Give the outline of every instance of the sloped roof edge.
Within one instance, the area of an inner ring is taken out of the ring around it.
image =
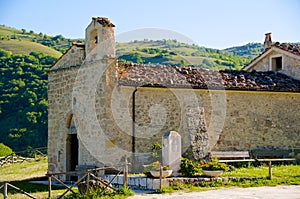
[[[85,44],[81,43],[73,42],[71,46],[63,53],[64,54],[60,56],[52,66],[49,70],[49,72],[58,70],[54,67],[61,61],[61,59],[66,55],[67,55],[72,48],[73,47],[75,46],[79,48],[85,49]],[[84,56],[85,58],[85,55]]]

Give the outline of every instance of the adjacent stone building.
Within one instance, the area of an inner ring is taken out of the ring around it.
[[[161,138],[164,133],[171,130],[176,131],[182,136],[182,155],[199,160],[207,156],[211,150],[247,150],[266,147],[291,148],[300,148],[300,81],[279,72],[265,71],[212,71],[200,68],[118,63],[115,53],[114,26],[107,18],[93,18],[86,30],[86,44],[80,44],[74,43],[49,71],[49,87],[48,91],[49,111],[48,145],[49,165],[49,172],[73,171],[77,165],[101,166],[112,166],[116,167],[124,163],[125,159],[131,162],[131,171],[141,171],[143,164],[147,163],[151,144],[161,142]],[[285,64],[289,61],[285,58]]]
[[[245,67],[244,70],[249,71],[253,70],[260,71],[272,71],[276,72],[278,71],[299,80],[300,78],[300,47],[298,44],[286,43],[281,43],[277,42],[273,44],[271,37],[271,33],[267,33],[265,38],[264,47],[264,52],[259,55],[259,56],[252,60],[252,62]]]

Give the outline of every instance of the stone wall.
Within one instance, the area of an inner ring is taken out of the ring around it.
[[[300,146],[299,138],[300,132],[300,114],[298,110],[300,102],[300,93],[295,93],[248,91],[217,91],[199,90],[156,88],[142,88],[137,89],[135,96],[135,116],[136,120],[135,131],[136,136],[135,141],[135,151],[141,156],[140,161],[146,161],[146,157],[149,153],[151,145],[156,142],[160,142],[162,134],[170,130],[178,131],[182,137],[183,153],[188,156],[197,159],[204,157],[211,150],[249,150],[254,148],[269,147],[291,148]],[[115,103],[113,108],[116,113],[115,123],[122,130],[122,134],[126,135],[132,133],[132,94],[135,88],[127,87],[120,87],[114,94],[118,99],[122,99],[119,103]],[[131,142],[124,143],[119,139],[119,146],[124,146]]]
[[[49,166],[48,168],[49,172],[61,172],[66,170],[66,142],[68,130],[68,120],[72,119],[72,100],[72,93],[73,87],[78,70],[79,67],[74,67],[67,70],[53,71],[49,73],[48,78],[48,142],[48,156]]]
[[[300,144],[300,128],[299,124],[300,120],[300,115],[299,111],[300,103],[300,93],[285,93],[263,92],[236,92],[232,91],[227,93],[227,108],[224,128],[217,143],[213,148],[217,150],[245,150],[254,148],[269,147],[274,147],[287,148],[294,147],[299,148]]]

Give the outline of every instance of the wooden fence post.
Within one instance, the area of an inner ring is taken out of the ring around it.
[[[11,157],[12,164],[14,164],[14,154],[12,154]]]
[[[271,181],[272,177],[272,163],[273,162],[269,161],[269,178]]]
[[[86,181],[87,185],[86,183],[87,193],[89,193],[90,185],[89,187],[90,175],[90,171],[88,171],[87,174],[87,183]]]
[[[127,159],[125,159],[124,175],[124,178],[123,187],[126,188],[128,187],[128,166]]]
[[[161,164],[160,165],[160,181],[159,188],[161,191],[162,187],[162,176],[163,168]]]
[[[7,189],[7,182],[4,182],[4,199],[7,199],[8,197],[7,192],[8,194]]]
[[[52,184],[51,179],[51,175],[48,174],[48,198],[51,198]]]

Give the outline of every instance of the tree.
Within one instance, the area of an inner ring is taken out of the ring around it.
[[[187,64],[186,60],[182,59],[180,62],[180,63],[182,66],[186,66]]]
[[[2,143],[0,143],[0,157],[3,156],[7,156],[12,154],[13,152],[11,148],[7,146]]]

